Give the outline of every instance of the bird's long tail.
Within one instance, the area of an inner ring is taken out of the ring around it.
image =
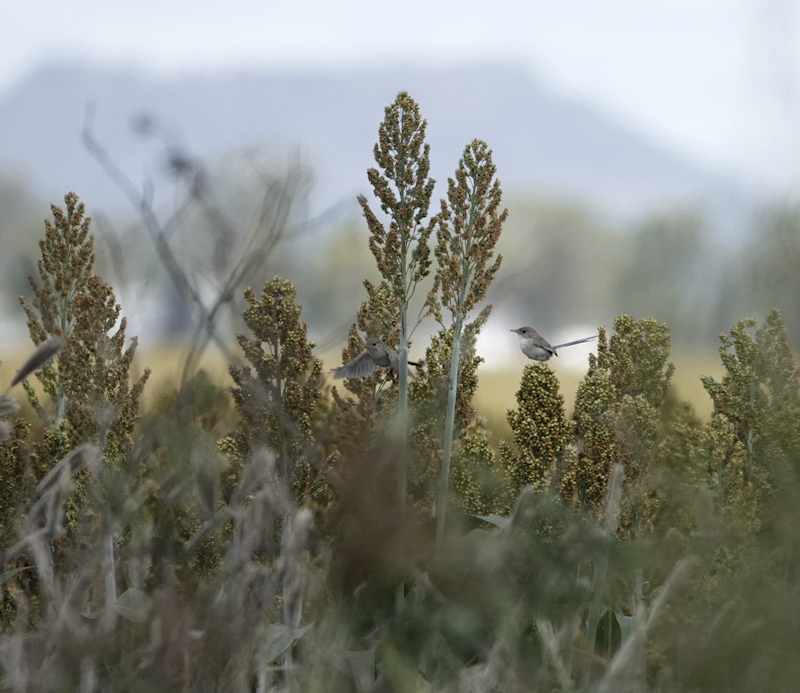
[[[592,340],[597,339],[597,334],[589,337],[557,345],[556,345],[551,348],[556,349],[577,344],[587,342]]]

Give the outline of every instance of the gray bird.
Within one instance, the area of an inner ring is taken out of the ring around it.
[[[375,372],[378,367],[390,368],[394,372],[399,373],[399,354],[392,348],[384,344],[380,338],[373,337],[366,340],[364,351],[352,360],[340,367],[333,370],[333,377],[337,379],[345,378],[349,379],[365,377]],[[419,363],[408,361],[410,365],[419,366]],[[408,374],[413,378],[413,373]]]
[[[563,347],[569,346],[590,341],[597,338],[597,335],[553,346],[552,346],[532,328],[527,326],[511,330],[519,335],[520,343],[520,347],[523,353],[529,358],[536,361],[544,362],[548,360],[553,356],[557,356],[557,349]]]

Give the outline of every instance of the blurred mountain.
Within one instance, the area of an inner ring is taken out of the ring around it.
[[[743,235],[750,207],[747,194],[732,181],[655,144],[644,135],[585,104],[559,96],[522,69],[498,66],[419,69],[377,69],[358,71],[251,71],[158,78],[141,72],[54,65],[41,68],[0,97],[0,173],[21,177],[47,200],[59,201],[68,190],[75,190],[91,207],[116,216],[130,211],[119,190],[86,151],[79,137],[91,103],[95,135],[136,183],[164,174],[163,145],[136,133],[133,124],[146,115],[162,126],[168,140],[203,158],[221,157],[232,150],[257,147],[284,157],[289,146],[299,145],[302,158],[314,168],[317,182],[313,204],[318,210],[345,198],[355,207],[354,193],[366,191],[366,169],[374,165],[372,150],[384,109],[402,89],[416,99],[429,126],[432,174],[439,182],[435,195],[442,196],[464,146],[474,138],[485,139],[492,149],[506,193],[528,193],[586,204],[616,216],[631,217],[656,207],[693,206],[705,214],[720,237],[731,238]]]

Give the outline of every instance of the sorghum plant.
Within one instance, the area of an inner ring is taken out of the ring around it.
[[[419,282],[428,275],[431,262],[427,242],[432,230],[432,223],[425,223],[435,182],[429,176],[429,145],[424,142],[427,122],[420,117],[418,104],[405,92],[400,92],[391,106],[386,107],[384,120],[379,127],[379,140],[374,149],[374,157],[381,171],[371,167],[367,172],[369,181],[384,213],[390,217],[388,231],[375,214],[364,196],[358,197],[371,235],[369,244],[384,282],[399,312],[400,327],[398,348],[400,363],[405,364],[408,360],[409,339],[415,326],[409,325],[409,305]],[[398,411],[405,430],[408,405],[408,377],[406,368],[400,368],[399,377]],[[399,475],[400,497],[405,498],[405,463],[401,461]],[[384,333],[370,333],[369,336],[385,336]]]
[[[452,348],[448,388],[448,400],[445,424],[441,486],[437,511],[438,518],[437,533],[439,540],[443,537],[454,430],[454,423],[460,364],[459,351],[463,325],[469,313],[483,298],[501,264],[502,256],[493,257],[494,249],[507,216],[507,210],[499,211],[502,192],[488,145],[475,139],[464,151],[454,178],[448,180],[447,201],[441,200],[441,212],[436,216],[437,242],[435,253],[438,264],[434,286],[428,298],[429,310],[442,325],[442,306],[451,312],[452,328]]]
[[[756,322],[753,318],[741,321],[730,330],[730,336],[721,334],[720,355],[726,372],[720,383],[708,376],[701,379],[715,406],[711,420],[703,426],[688,421],[672,426],[670,442],[674,447],[673,456],[682,463],[674,472],[689,488],[706,487],[723,522],[717,533],[736,537],[737,549],[710,547],[704,554],[707,571],[697,573],[712,588],[711,574],[729,572],[739,563],[748,562],[749,544],[759,533],[765,534],[784,526],[780,510],[789,501],[783,490],[795,488],[800,449],[800,379],[788,342],[785,328],[778,311],[772,310],[763,325],[753,332]],[[681,537],[688,538],[697,535],[697,521],[685,513],[673,522]]]
[[[64,347],[52,363],[44,366],[37,372],[37,377],[55,405],[54,416],[48,416],[36,393],[27,381],[23,382],[29,401],[51,430],[62,432],[69,450],[91,439],[100,443],[106,463],[117,464],[128,455],[133,445],[132,432],[138,418],[139,399],[150,373],[149,368],[130,388],[129,373],[137,345],[135,336],[125,350],[126,319],[120,317],[120,307],[111,288],[94,272],[93,238],[89,232],[90,220],[74,192],[65,195],[66,213],[53,204],[54,223],[45,222],[45,237],[40,243],[43,258],[38,262],[39,282],[29,277],[34,294],[32,305],[19,298],[28,318],[28,327],[32,340],[38,345],[45,343],[50,335],[63,339]]]
[[[721,333],[720,355],[726,371],[721,383],[708,376],[702,378],[703,385],[714,401],[714,416],[724,416],[733,424],[737,438],[747,450],[747,475],[751,474],[754,468],[774,465],[782,460],[793,460],[800,452],[800,375],[794,361],[788,341],[785,326],[778,311],[773,309],[768,315],[764,324],[751,336],[747,331],[757,325],[754,319],[741,320],[730,331],[730,337]]]
[[[529,484],[538,489],[549,488],[551,484],[570,500],[575,483],[564,472],[574,466],[574,447],[568,447],[572,436],[573,424],[566,418],[563,395],[559,392],[558,378],[547,364],[526,365],[517,395],[518,409],[508,411],[507,420],[514,434],[514,441],[519,454],[515,454],[510,445],[502,440],[500,444],[500,455],[510,488],[510,495],[505,507],[507,512],[521,490]]]
[[[639,540],[643,532],[651,530],[659,501],[655,482],[657,469],[663,458],[659,426],[662,407],[665,401],[674,366],[668,362],[670,338],[669,327],[651,318],[638,320],[624,314],[615,320],[616,333],[607,342],[604,328],[599,329],[597,356],[589,355],[590,369],[578,389],[573,417],[579,453],[575,463],[561,479],[562,495],[568,497],[574,487],[580,508],[596,516],[607,503],[609,483],[612,469],[625,470],[618,507],[618,518],[609,537],[617,536]],[[607,579],[608,563],[603,558],[593,565],[593,598],[587,619],[585,638],[588,646],[593,649],[600,619],[604,609],[602,592]],[[634,570],[633,602],[637,613],[644,613],[643,575],[641,569]],[[643,655],[642,651],[636,656],[637,666],[642,669]]]
[[[19,421],[0,453],[15,495],[9,507],[17,510],[29,505],[36,483],[46,478],[53,468],[72,458],[72,452],[87,442],[99,446],[106,473],[113,473],[129,456],[133,447],[133,430],[138,420],[139,400],[149,374],[149,369],[130,387],[129,374],[137,344],[135,337],[125,350],[125,318],[120,319],[120,308],[110,287],[93,272],[94,256],[89,218],[74,192],[65,195],[66,211],[52,205],[54,222],[45,221],[46,235],[40,242],[42,257],[38,264],[39,282],[29,276],[34,295],[32,305],[19,298],[27,317],[31,339],[39,346],[11,383],[21,382],[31,404],[45,424],[41,442],[26,442],[31,426]],[[107,585],[106,598],[112,602],[115,597],[113,586],[114,559],[113,536],[115,529],[108,513],[102,512],[98,496],[89,503],[88,472],[79,467],[74,469],[76,479],[64,485],[65,527],[57,526],[35,559],[37,570],[46,565],[46,573],[52,576],[53,565],[66,557],[70,543],[93,539],[103,544]],[[26,378],[34,372],[54,404],[50,414]],[[19,555],[31,555],[22,550]]]
[[[266,282],[259,298],[249,288],[243,293],[248,305],[242,317],[254,336],[237,335],[237,340],[250,366],[228,368],[236,386],[232,391],[235,404],[242,418],[242,426],[231,436],[221,441],[220,446],[243,466],[254,451],[265,446],[274,452],[280,477],[291,487],[298,505],[310,487],[313,475],[311,467],[303,455],[303,445],[312,439],[312,416],[320,396],[322,384],[322,365],[320,360],[312,356],[313,343],[307,340],[307,325],[300,321],[301,306],[295,303],[296,291],[290,282],[277,277]]]
[[[615,333],[607,343],[604,328],[599,331],[597,356],[589,355],[590,368],[578,389],[573,417],[579,452],[574,478],[580,503],[586,509],[597,508],[602,503],[611,466],[617,463],[625,465],[625,479],[621,505],[620,532],[634,534],[651,522],[657,501],[653,491],[651,474],[659,458],[659,419],[674,368],[667,360],[669,356],[669,327],[651,318],[638,320],[624,314],[615,320]]]

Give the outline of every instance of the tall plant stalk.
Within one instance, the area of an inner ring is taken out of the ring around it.
[[[433,222],[425,223],[435,182],[429,176],[429,145],[424,143],[427,122],[420,117],[418,105],[406,92],[400,92],[393,104],[385,108],[385,117],[379,128],[379,140],[374,149],[374,157],[381,171],[374,168],[368,169],[368,178],[382,210],[390,219],[388,231],[378,219],[363,196],[358,197],[371,234],[369,245],[383,279],[397,307],[400,319],[399,354],[400,367],[399,375],[398,414],[402,433],[402,444],[404,449],[407,442],[408,418],[408,348],[410,337],[419,320],[412,326],[409,319],[409,305],[419,282],[428,275],[431,262],[427,242],[433,230]],[[401,502],[405,504],[406,488],[406,455],[401,453],[398,468],[398,489]]]
[[[507,209],[498,214],[502,194],[500,183],[495,177],[496,171],[488,145],[480,140],[475,140],[465,148],[454,179],[449,179],[447,200],[441,200],[441,211],[435,219],[437,238],[435,253],[438,263],[434,286],[428,298],[429,310],[442,325],[441,311],[444,306],[452,315],[453,337],[443,449],[442,473],[437,505],[437,543],[441,544],[444,534],[451,458],[454,435],[454,425],[460,361],[460,343],[464,322],[469,313],[484,296],[501,264],[502,256],[494,257],[494,250],[507,214]]]

